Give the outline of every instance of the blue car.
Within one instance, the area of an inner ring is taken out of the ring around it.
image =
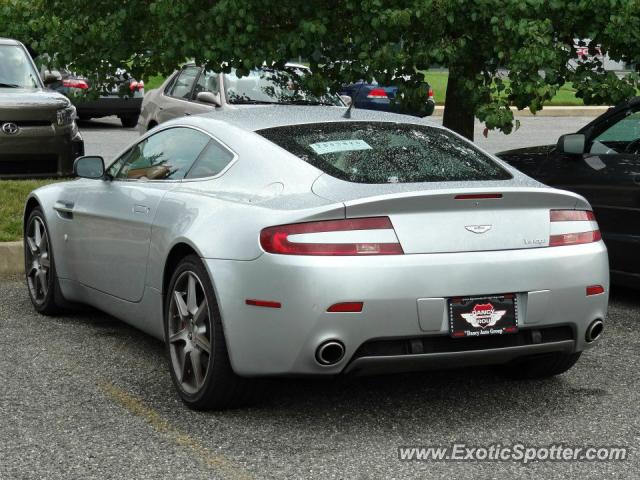
[[[342,95],[347,95],[351,98],[355,108],[358,108],[407,114],[422,117],[428,116],[432,115],[435,108],[435,102],[433,94],[433,90],[429,87],[427,103],[417,110],[408,110],[401,106],[399,102],[393,102],[398,92],[398,87],[392,86],[382,86],[375,82],[371,83],[361,81],[343,87],[340,93]]]

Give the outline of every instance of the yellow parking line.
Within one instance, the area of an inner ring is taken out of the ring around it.
[[[167,436],[177,444],[188,449],[196,455],[200,461],[219,472],[224,478],[241,480],[247,480],[253,478],[248,472],[221,454],[212,452],[198,441],[187,434],[181,432],[160,415],[160,413],[111,383],[102,383],[98,385],[104,394],[131,413],[146,420],[156,431]]]

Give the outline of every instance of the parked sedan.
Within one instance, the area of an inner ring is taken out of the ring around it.
[[[35,309],[44,314],[54,314],[65,301],[86,303],[110,313],[166,342],[169,369],[180,397],[192,408],[217,408],[237,404],[251,388],[250,378],[267,376],[361,374],[498,363],[511,376],[529,378],[556,375],[568,370],[602,333],[608,300],[607,254],[588,202],[579,195],[546,187],[501,162],[454,133],[414,117],[358,110],[345,119],[345,108],[268,106],[231,110],[169,121],[145,134],[105,168],[101,157],[83,157],[76,162],[78,180],[41,187],[30,195],[25,208],[25,259],[28,290]]]
[[[247,76],[238,77],[234,70],[226,74],[207,71],[193,64],[188,64],[173,74],[157,89],[148,92],[142,104],[142,110],[138,125],[139,132],[143,133],[168,120],[185,116],[229,109],[244,108],[248,106],[281,104],[292,105],[319,105],[344,106],[343,101],[336,95],[328,95],[317,96],[305,91],[300,84],[300,78],[308,73],[308,68],[301,65],[288,63],[283,71],[267,68],[253,69]]]
[[[502,152],[497,155],[520,170],[546,184],[578,193],[588,199],[593,206],[595,214],[602,231],[603,238],[609,250],[612,281],[640,288],[640,256],[637,251],[640,246],[640,96],[610,109],[574,134],[561,136],[556,145],[534,147]]]
[[[375,81],[369,83],[362,81],[356,83],[344,86],[340,93],[350,97],[356,108],[407,114],[422,117],[433,115],[435,104],[433,90],[427,86],[428,91],[427,100],[424,105],[420,108],[409,110],[402,106],[398,98],[399,87],[381,85]]]
[[[131,128],[136,127],[141,110],[142,100],[144,96],[144,82],[135,79],[125,70],[117,69],[110,80],[113,84],[107,91],[101,91],[96,99],[88,96],[91,90],[91,83],[87,77],[73,73],[67,70],[51,71],[46,71],[44,76],[48,87],[69,97],[73,102],[76,108],[78,116],[81,120],[87,120],[109,116],[118,116],[124,128]]]

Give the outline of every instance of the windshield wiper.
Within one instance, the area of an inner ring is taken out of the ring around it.
[[[315,105],[330,106],[337,106],[329,102],[324,102],[316,100],[307,100],[299,99],[297,100],[292,100],[284,102],[277,102],[278,104],[289,105],[310,105],[317,106]]]
[[[278,102],[265,101],[259,100],[248,99],[246,100],[241,100],[229,101],[230,104],[277,104]]]
[[[17,84],[3,83],[0,82],[0,88],[21,88],[21,86]]]

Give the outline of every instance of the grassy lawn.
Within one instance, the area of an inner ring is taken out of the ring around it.
[[[145,80],[145,91],[148,91],[160,87],[164,81],[165,81],[166,77],[158,75],[157,76],[153,76],[151,77],[147,80]]]
[[[61,180],[59,179],[43,179],[39,180],[0,180],[0,242],[13,241],[21,239],[22,235],[23,211],[26,198],[31,191],[41,186]]]
[[[448,76],[448,72],[442,71],[427,71],[426,76],[427,80],[432,87],[434,91],[435,100],[438,105],[443,105],[446,95]],[[567,83],[559,90],[554,98],[549,102],[545,103],[545,105],[559,106],[577,106],[584,105],[582,99],[576,98],[575,95],[575,90],[570,83]]]

